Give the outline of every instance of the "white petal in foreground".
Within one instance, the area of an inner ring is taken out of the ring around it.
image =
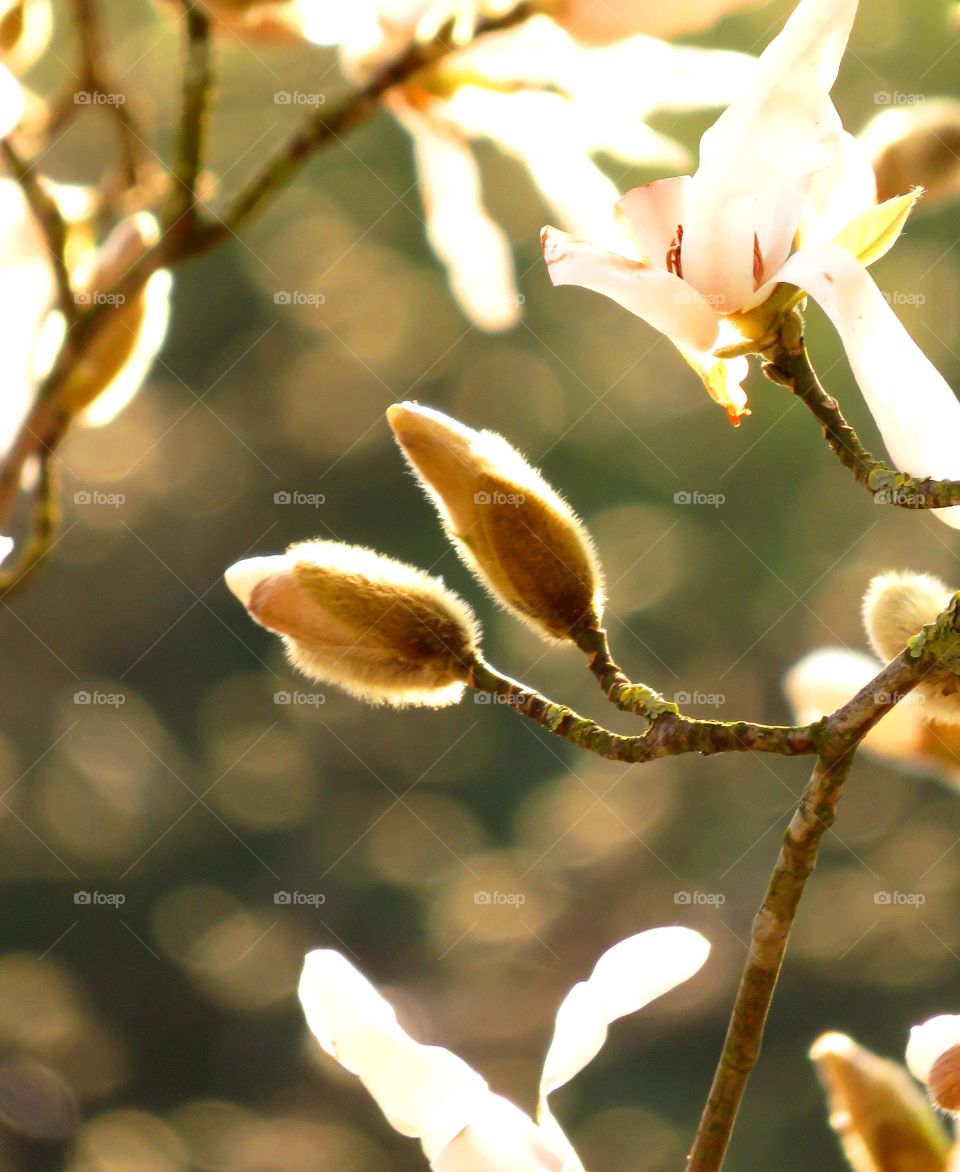
[[[558,1011],[554,1034],[544,1065],[541,1082],[541,1100],[566,1083],[588,1064],[603,1046],[609,1024],[621,1017],[635,1012],[690,978],[704,965],[710,950],[709,942],[698,932],[682,927],[665,927],[644,932],[623,940],[602,955],[589,978],[572,989]]]
[[[913,341],[865,269],[846,250],[832,243],[802,248],[787,261],[778,278],[801,287],[819,302],[839,333],[858,384],[895,466],[913,476],[960,480],[960,403],[942,376]],[[944,523],[960,529],[960,506],[933,511]]]
[[[579,285],[608,297],[670,337],[696,351],[710,350],[717,340],[718,316],[695,290],[675,275],[603,250],[588,242],[578,240],[552,227],[543,229],[541,241],[551,281],[556,285]]]
[[[912,1027],[905,1055],[907,1066],[916,1079],[922,1082],[927,1083],[932,1068],[937,1060],[944,1053],[960,1045],[960,1015],[940,1015],[927,1020],[919,1026]]]

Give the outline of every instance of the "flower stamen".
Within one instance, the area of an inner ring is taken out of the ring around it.
[[[683,226],[678,223],[676,233],[666,254],[665,267],[667,271],[682,279],[683,275],[682,266],[682,250]]]

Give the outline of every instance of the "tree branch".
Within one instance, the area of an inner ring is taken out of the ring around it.
[[[182,83],[181,108],[172,177],[174,185],[165,217],[165,227],[168,232],[176,231],[187,236],[196,218],[197,200],[197,184],[204,156],[209,98],[213,82],[209,17],[196,0],[184,0],[185,54]]]

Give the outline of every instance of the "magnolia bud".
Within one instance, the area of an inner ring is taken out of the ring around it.
[[[478,653],[479,631],[472,610],[437,579],[413,567],[359,546],[319,540],[292,545],[284,555],[246,559],[232,566],[224,575],[227,585],[258,623],[282,636],[289,661],[314,680],[334,684],[375,704],[444,706],[459,701]]]
[[[926,625],[934,621],[951,601],[954,592],[939,579],[931,575],[902,572],[889,572],[872,579],[864,598],[862,610],[864,623],[871,645],[884,662],[891,660],[903,651],[909,641]],[[932,669],[915,690],[923,699],[923,715],[926,720],[934,719],[948,723],[960,723],[960,680],[951,669]]]
[[[960,1112],[960,1015],[940,1015],[912,1028],[906,1051],[907,1065],[915,1077],[926,1085],[934,1103],[946,1112]]]
[[[960,101],[948,98],[941,98],[911,105],[887,108],[870,120],[858,137],[871,159],[876,177],[878,202],[903,194],[918,185],[925,189],[924,205],[955,197],[960,193]]]
[[[547,639],[575,639],[583,631],[600,625],[604,601],[602,573],[588,533],[570,508],[517,451],[496,433],[474,431],[440,412],[411,403],[394,404],[386,413],[401,449],[437,508],[445,531],[463,560],[498,601]]]
[[[17,73],[21,73],[36,61],[47,47],[52,30],[52,16],[50,0],[0,0],[0,60]]]
[[[820,1037],[811,1048],[810,1055],[827,1094],[831,1125],[839,1136],[851,1166],[859,1172],[943,1172],[949,1149],[949,1140],[934,1113],[900,1066],[861,1047],[852,1039],[840,1033],[828,1033]]]
[[[72,369],[64,398],[71,415],[86,410],[85,422],[98,426],[109,421],[129,402],[142,383],[165,338],[169,317],[169,300],[173,277],[164,269],[151,274],[140,291],[125,300],[111,301],[111,290],[142,254],[159,239],[159,224],[149,213],[137,213],[120,222],[100,248],[86,255],[73,274],[77,300],[85,307],[109,306],[109,317]]]

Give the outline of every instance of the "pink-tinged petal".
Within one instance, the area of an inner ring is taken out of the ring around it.
[[[389,107],[413,139],[429,243],[446,268],[452,292],[466,315],[483,330],[500,331],[515,325],[520,315],[511,248],[503,230],[493,221],[483,205],[480,173],[469,144],[456,130],[410,107],[398,97],[394,97]]]
[[[840,334],[853,372],[895,466],[913,476],[960,479],[960,403],[946,381],[913,341],[863,266],[840,246],[829,243],[804,247],[787,260],[777,279],[800,286],[818,301]],[[934,511],[948,525],[960,529],[960,507]]]
[[[541,233],[541,241],[551,280],[556,285],[579,285],[612,299],[671,338],[695,350],[708,350],[715,344],[718,328],[718,316],[697,292],[675,275],[603,250],[588,242],[576,239],[554,228],[547,227]]]
[[[720,198],[704,198],[705,188],[696,186],[696,176],[689,189],[681,255],[683,278],[710,299],[721,313],[734,313],[744,307],[755,290],[755,237],[759,214],[759,197],[752,193],[726,194]]]
[[[655,268],[665,268],[668,251],[676,241],[678,228],[683,223],[686,195],[691,181],[689,176],[679,176],[653,182],[633,189],[621,198],[617,204],[638,243],[641,257]]]

